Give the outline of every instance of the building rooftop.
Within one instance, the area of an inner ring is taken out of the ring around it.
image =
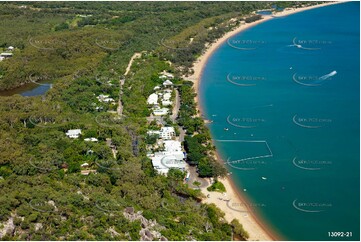
[[[167,174],[170,168],[175,168],[184,170],[185,168],[185,162],[182,157],[175,153],[169,152],[158,152],[154,154],[154,156],[150,159],[152,159],[152,163],[154,168],[160,173],[163,174]]]
[[[96,142],[99,140],[96,138],[92,137],[90,138],[85,138],[84,141],[87,141]]]
[[[147,104],[153,105],[158,104],[158,95],[155,93],[154,93],[150,95],[147,100]]]
[[[163,96],[163,100],[168,101],[171,97],[171,93],[165,93]]]
[[[165,115],[168,113],[169,109],[167,108],[160,108],[153,110],[154,115],[158,116]]]
[[[165,151],[167,152],[171,152],[182,151],[182,149],[181,142],[172,140],[167,140],[165,141],[164,142]]]
[[[171,80],[167,80],[163,82],[164,87],[165,86],[169,86],[173,85],[173,82],[169,81]]]
[[[71,138],[78,138],[81,133],[81,129],[75,129],[71,130],[68,130],[66,133],[67,136]]]
[[[4,52],[0,54],[0,56],[8,57],[13,56],[13,53],[8,53]]]

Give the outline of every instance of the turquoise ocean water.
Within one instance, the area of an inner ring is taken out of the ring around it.
[[[360,156],[359,149],[360,71],[359,2],[350,2],[315,9],[280,18],[276,18],[258,25],[232,37],[219,48],[209,59],[202,76],[199,95],[205,118],[213,120],[209,127],[218,150],[241,193],[249,199],[249,207],[255,211],[268,226],[287,240],[359,240],[360,189],[359,184]],[[237,204],[230,204],[239,216],[247,216],[241,211],[237,211]],[[329,232],[344,232],[336,234],[330,237]]]

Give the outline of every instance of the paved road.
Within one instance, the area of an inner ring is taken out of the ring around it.
[[[185,134],[185,130],[181,127],[179,125],[179,130],[180,132],[179,137],[179,141],[182,142],[184,141]]]
[[[210,184],[208,180],[209,179],[199,178],[197,173],[196,171],[196,167],[187,165],[187,169],[190,174],[189,181],[188,179],[187,183],[189,187],[194,189],[198,188],[197,186],[193,185],[193,182],[197,181],[201,183],[202,184],[198,187],[201,189],[209,186]]]

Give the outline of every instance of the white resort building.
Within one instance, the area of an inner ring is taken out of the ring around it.
[[[102,94],[97,97],[97,98],[99,102],[105,102],[107,103],[116,101],[112,98],[109,98],[109,95],[104,95]]]
[[[165,87],[169,87],[173,86],[173,82],[169,81],[171,80],[167,80],[163,82],[163,86]]]
[[[90,141],[91,142],[98,142],[98,139],[93,137],[89,138],[86,138],[83,140],[88,142]]]
[[[162,105],[165,106],[169,106],[173,104],[173,102],[168,100],[162,100]]]
[[[153,114],[156,116],[163,116],[168,114],[169,109],[167,108],[158,108],[154,110],[153,109]]]
[[[165,78],[173,79],[174,77],[174,75],[168,72],[166,72],[165,70],[160,73],[161,75],[158,77],[161,79],[167,79]]]
[[[152,159],[152,161],[153,167],[161,174],[167,174],[170,168],[176,168],[181,170],[185,170],[186,164],[184,160],[185,158],[185,154],[182,150],[181,144],[179,141],[167,140],[165,142],[164,140],[164,145],[165,149],[161,152],[157,152],[153,155],[148,156]]]
[[[146,133],[153,136],[155,134],[160,136],[158,137],[164,140],[168,140],[172,139],[175,135],[175,132],[174,127],[162,127],[161,130],[158,131],[158,130],[155,131],[151,130]]]
[[[68,130],[66,134],[69,138],[78,138],[81,133],[81,129],[74,129],[72,130]]]
[[[158,95],[155,93],[154,93],[150,95],[147,100],[147,104],[150,105],[157,105],[158,103]]]
[[[2,60],[9,58],[13,56],[13,53],[8,53],[4,52],[0,54],[1,61]]]

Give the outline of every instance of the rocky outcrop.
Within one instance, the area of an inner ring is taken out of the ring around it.
[[[120,236],[120,232],[119,234],[114,228],[110,227],[111,228],[108,228],[106,232],[110,234],[112,237],[119,236]]]
[[[15,230],[14,219],[14,218],[12,215],[6,222],[1,224],[0,222],[0,227],[2,227],[2,229],[0,229],[0,239],[1,239],[6,235],[13,235]]]
[[[43,227],[42,223],[35,223],[34,229],[36,230],[34,231],[37,231],[43,228]]]
[[[139,233],[140,237],[140,241],[150,241],[155,240],[164,241],[168,241],[159,231],[166,228],[157,223],[156,220],[147,219],[142,215],[142,211],[135,212],[134,208],[132,207],[128,207],[124,209],[123,214],[125,218],[132,222],[138,219],[141,223],[141,227],[142,227]]]

